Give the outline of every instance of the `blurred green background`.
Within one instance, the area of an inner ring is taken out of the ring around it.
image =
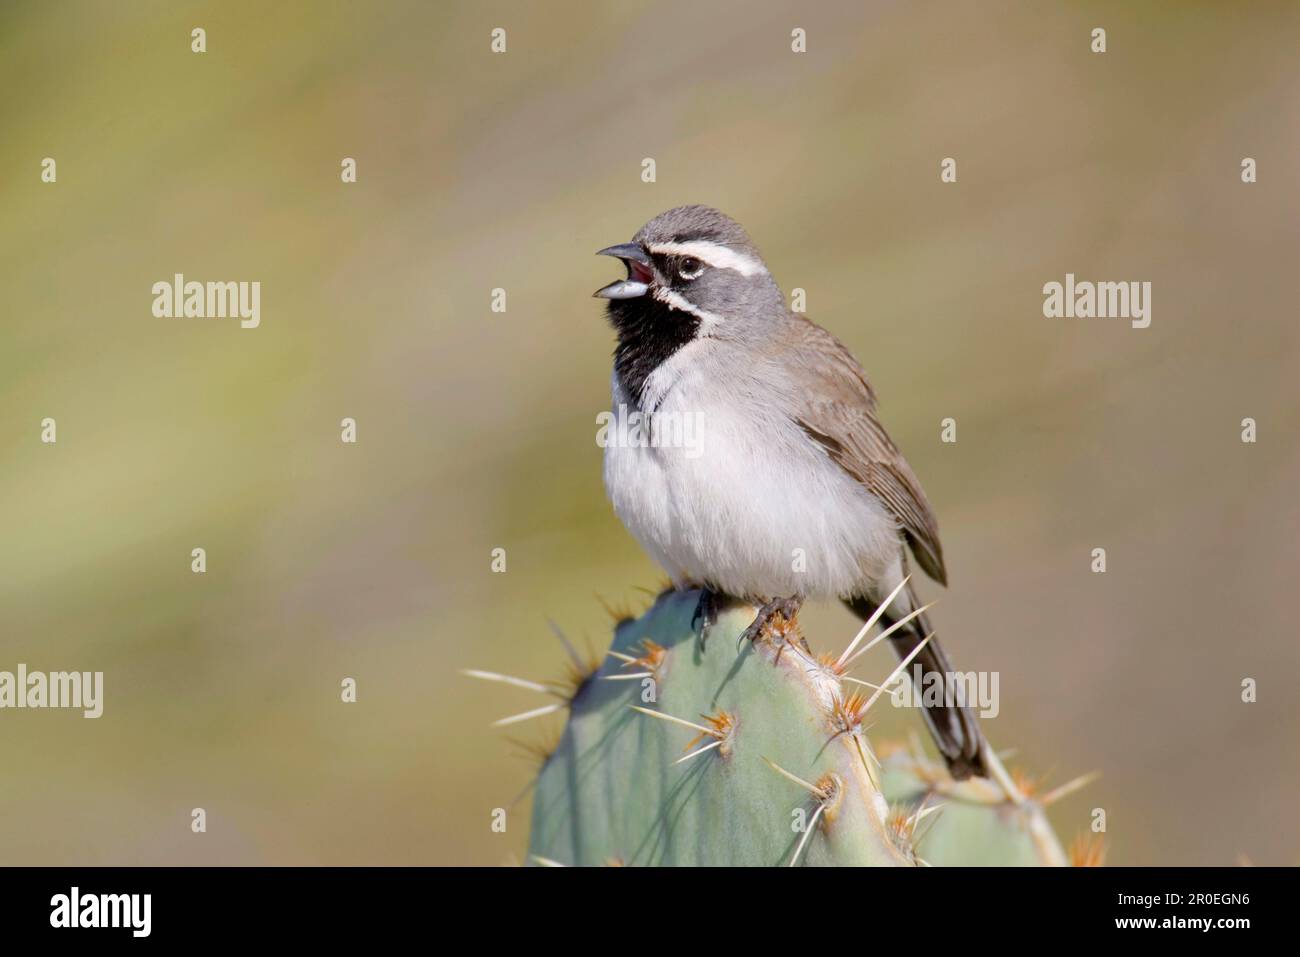
[[[105,716],[94,722],[68,712],[0,711],[0,864],[509,863],[527,844],[526,798],[496,835],[489,814],[524,791],[532,769],[488,722],[543,703],[527,692],[464,679],[465,666],[553,678],[565,663],[546,619],[598,652],[609,640],[604,601],[640,607],[661,578],[604,502],[594,416],[607,405],[611,334],[591,293],[618,269],[591,254],[680,202],[715,204],[747,225],[785,289],[806,288],[809,314],[850,344],[879,388],[886,422],[922,479],[940,518],[951,580],[935,618],[958,667],[1001,671],[1002,712],[988,733],[1051,784],[1095,768],[1105,777],[1055,810],[1067,840],[1105,807],[1111,863],[1294,863],[1300,858],[1296,614],[1300,329],[1295,312],[1300,9],[1294,5],[1124,4],[660,3],[4,3],[0,20],[0,669],[104,670]],[[1083,279],[1152,281],[1153,324],[1043,318],[1041,286],[1069,272]],[[153,318],[151,285],[178,272],[192,279],[261,281],[262,324]],[[849,613],[825,604],[804,615],[814,648],[841,647],[855,631]],[[915,714],[882,714],[882,735],[919,729]],[[1241,157],[1258,159],[1259,183],[1240,183]],[[957,158],[959,182],[940,184],[939,160]],[[43,417],[58,419],[58,445],[38,441]],[[1238,440],[1243,416],[1259,420],[1258,444]],[[342,677],[358,679],[358,704],[340,703]],[[342,417],[358,420],[358,444],[339,442]],[[1108,53],[1089,52],[1092,27],[1108,29]],[[190,808],[207,809],[208,833],[190,833]],[[340,183],[342,157],[357,158],[359,182]],[[1240,703],[1242,678],[1259,680],[1259,702]],[[942,418],[958,420],[958,443],[939,443]],[[1108,549],[1109,572],[1090,573],[1092,548]],[[507,28],[508,53],[490,53],[489,32]],[[489,311],[491,288],[508,289],[508,312]],[[190,573],[193,547],[208,549],[208,573]],[[657,159],[658,182],[640,182],[641,158]],[[194,26],[206,28],[208,53],[189,52]],[[792,28],[807,30],[808,53],[790,52]],[[58,183],[39,181],[45,156],[57,159]],[[490,573],[494,547],[507,549],[507,574]],[[512,736],[542,741],[541,722]],[[893,667],[883,650],[864,674]]]

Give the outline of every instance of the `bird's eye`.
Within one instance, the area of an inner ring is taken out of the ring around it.
[[[685,257],[680,261],[678,271],[679,276],[685,280],[692,280],[698,277],[702,272],[704,268],[704,264],[698,259],[691,257]]]

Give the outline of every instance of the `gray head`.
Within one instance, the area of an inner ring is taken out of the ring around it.
[[[635,399],[650,372],[680,348],[698,336],[741,341],[759,339],[786,315],[782,293],[741,225],[711,207],[694,205],[675,208],[656,216],[636,233],[631,242],[609,247],[597,254],[618,257],[627,267],[627,278],[608,284],[593,295],[609,300],[608,314],[620,338],[614,361],[623,384]]]

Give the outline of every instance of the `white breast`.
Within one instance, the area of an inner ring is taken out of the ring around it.
[[[690,343],[656,371],[646,386],[645,407],[652,409],[661,445],[612,442],[605,447],[604,481],[617,515],[652,557],[679,583],[708,583],[732,595],[761,599],[794,596],[847,596],[888,575],[899,559],[900,542],[895,522],[873,496],[825,455],[790,418],[778,411],[780,399],[734,377],[720,379],[714,343],[706,339]],[[614,379],[613,410],[615,420],[630,428],[639,413]],[[689,444],[662,445],[664,438]]]

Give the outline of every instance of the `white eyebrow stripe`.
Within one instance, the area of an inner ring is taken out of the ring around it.
[[[679,294],[668,289],[657,287],[652,294],[653,298],[671,308],[686,312],[700,319],[703,327],[706,331],[723,322],[723,318],[716,314],[696,307]]]
[[[711,267],[732,269],[746,276],[768,272],[762,263],[731,247],[705,240],[695,240],[686,242],[672,242],[655,244],[648,247],[651,253],[689,256],[699,259]]]

